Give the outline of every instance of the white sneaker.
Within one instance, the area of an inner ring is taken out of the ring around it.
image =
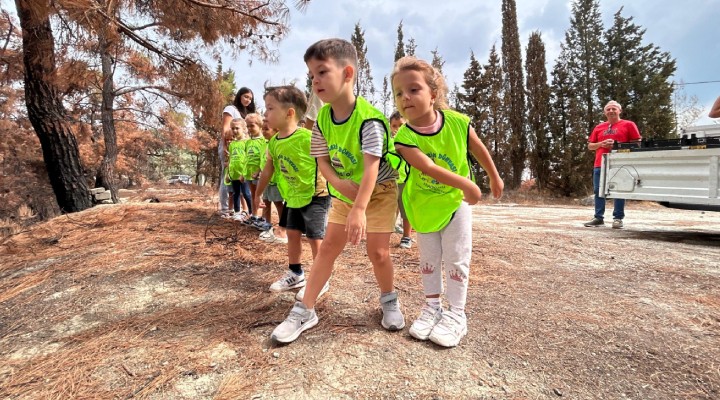
[[[412,246],[412,239],[409,237],[402,237],[400,241],[399,247],[402,248],[406,249],[410,249]]]
[[[264,231],[259,234],[259,239],[265,241],[276,238],[275,237],[274,234],[272,227],[270,230]]]
[[[297,301],[302,301],[304,297],[306,286],[304,286],[298,292],[295,297]],[[317,297],[318,299],[329,290],[329,279],[322,288]]]
[[[287,237],[280,237],[274,236],[270,239],[264,240],[268,243],[279,244],[286,244],[289,242],[288,241]]]
[[[270,291],[275,292],[280,292],[302,287],[306,286],[305,274],[298,275],[291,271],[288,271],[284,276],[275,282],[270,286]]]
[[[413,323],[409,329],[409,334],[413,337],[420,340],[427,340],[429,337],[433,329],[442,318],[443,313],[443,309],[441,308],[436,309],[426,304],[422,308],[419,316]]]
[[[271,335],[271,339],[281,343],[290,343],[297,339],[302,332],[315,326],[318,322],[317,315],[314,310],[308,310],[302,302],[296,302],[287,318],[279,325],[274,329]]]
[[[443,312],[441,320],[437,323],[430,334],[429,339],[433,342],[444,347],[452,347],[457,346],[459,342],[467,333],[467,324],[465,316],[451,310]]]

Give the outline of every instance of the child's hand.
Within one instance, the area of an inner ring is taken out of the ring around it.
[[[358,245],[365,235],[366,227],[366,216],[364,211],[354,207],[350,211],[346,223],[346,232],[348,241],[354,245]]]
[[[479,187],[475,183],[470,180],[468,180],[469,183],[465,186],[467,187],[463,189],[464,199],[468,204],[473,205],[477,203],[481,199],[482,195]]]
[[[348,198],[353,201],[354,201],[358,193],[359,185],[353,181],[349,180],[340,180],[339,184],[333,187],[337,190],[344,196]]]
[[[499,200],[502,196],[504,187],[504,183],[502,179],[498,178],[497,180],[490,179],[490,187],[494,198]]]
[[[258,180],[260,176],[261,172],[262,171],[258,171],[258,172],[252,175],[253,180]]]

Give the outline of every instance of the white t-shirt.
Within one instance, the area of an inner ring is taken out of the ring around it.
[[[234,119],[238,118],[242,118],[242,117],[238,109],[233,105],[229,105],[224,108],[223,113],[223,120],[224,118],[224,114],[228,114]],[[225,149],[223,137],[223,132],[220,132],[220,136],[219,140],[218,149],[219,158],[223,163],[225,160]]]

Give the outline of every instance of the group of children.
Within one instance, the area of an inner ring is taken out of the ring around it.
[[[353,44],[343,39],[327,39],[316,42],[306,50],[304,60],[309,70],[314,95],[324,102],[311,131],[297,125],[308,107],[305,95],[292,85],[267,88],[264,97],[266,107],[265,120],[270,136],[262,172],[244,170],[243,177],[254,179],[251,211],[259,208],[262,194],[274,178],[278,190],[284,201],[279,226],[286,228],[289,271],[269,288],[274,291],[302,288],[286,319],[272,331],[271,338],[279,343],[290,343],[319,322],[314,307],[319,296],[326,292],[335,261],[348,242],[356,246],[365,238],[367,251],[379,289],[383,328],[392,331],[404,329],[405,321],[394,282],[393,264],[390,255],[390,238],[395,229],[399,196],[404,218],[402,246],[410,247],[410,226],[415,229],[420,256],[420,269],[426,302],[409,328],[409,334],[420,340],[430,340],[444,347],[455,347],[468,330],[465,310],[471,250],[472,217],[469,206],[478,202],[481,195],[479,188],[470,178],[469,153],[473,154],[488,174],[493,195],[498,198],[502,195],[503,184],[488,152],[471,126],[469,117],[448,109],[446,101],[447,88],[443,76],[428,63],[414,57],[404,57],[396,62],[391,79],[397,112],[389,120],[363,98],[353,93],[357,67],[357,56]],[[311,275],[307,277],[300,262],[302,234],[310,242],[313,258]],[[447,309],[442,305],[443,281],[443,261],[445,265]]]

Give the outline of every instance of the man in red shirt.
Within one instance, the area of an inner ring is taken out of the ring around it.
[[[599,188],[602,158],[603,154],[609,153],[616,141],[622,143],[642,140],[639,131],[635,123],[631,121],[620,119],[620,115],[622,111],[621,105],[612,99],[604,106],[604,111],[607,121],[601,123],[594,128],[589,138],[588,149],[595,152],[595,159],[593,175],[593,181],[595,205],[595,211],[594,218],[583,225],[587,227],[604,226],[605,198],[599,197]],[[614,204],[612,228],[619,229],[623,227],[624,209],[625,203],[625,199],[615,199]]]

